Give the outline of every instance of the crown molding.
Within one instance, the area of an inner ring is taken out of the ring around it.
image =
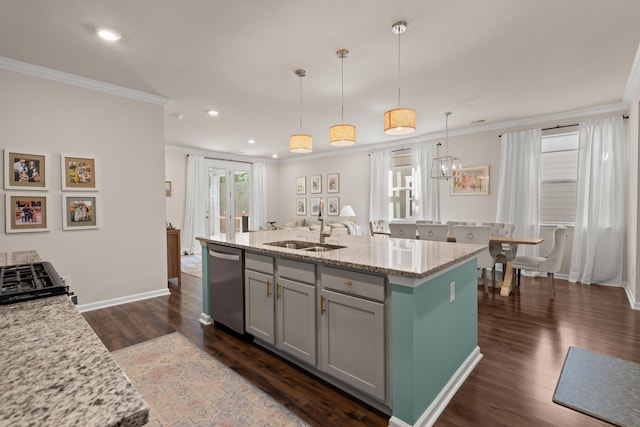
[[[278,159],[266,158],[242,155],[234,154],[227,152],[212,151],[191,147],[171,145],[165,145],[165,151],[174,151],[194,155],[201,155],[205,157],[213,158],[225,161],[236,161],[252,163],[261,163],[272,164],[279,163]]]
[[[625,88],[623,99],[624,103],[629,106],[640,90],[640,46],[639,46],[635,56],[634,60]]]
[[[532,117],[498,122],[448,131],[448,136],[452,137],[494,131],[503,132],[508,129],[528,128],[556,121],[565,122],[569,120],[576,120],[591,116],[603,116],[617,114],[623,114],[628,112],[628,105],[622,104],[609,105]],[[339,152],[333,150],[299,157],[279,160],[279,163],[288,163],[303,160],[341,155],[348,153],[365,152],[369,153],[388,150],[409,149],[414,145],[432,142],[445,137],[445,131],[440,131],[413,136],[409,138],[397,139],[392,142],[387,141],[357,145],[353,147],[341,148]]]
[[[0,68],[4,69],[64,83],[92,90],[128,98],[152,104],[164,106],[171,100],[168,98],[103,82],[35,65],[0,56]]]

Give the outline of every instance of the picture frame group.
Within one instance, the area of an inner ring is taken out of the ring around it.
[[[320,195],[309,198],[309,214],[316,217],[319,213],[320,203],[322,199],[323,188],[322,175],[309,175],[309,194],[315,194]],[[323,203],[323,212],[330,216],[339,216],[339,197],[326,197],[326,203]],[[338,193],[340,189],[339,173],[326,174],[326,193]],[[296,195],[303,195],[307,194],[307,176],[298,176],[296,179]],[[296,215],[307,215],[307,199],[303,197],[296,197]]]
[[[50,230],[51,222],[48,217],[50,212],[50,199],[48,192],[50,181],[50,158],[49,154],[20,150],[4,149],[4,180],[6,212],[5,229],[6,233],[40,232]],[[62,230],[78,230],[99,228],[100,219],[98,189],[98,163],[95,157],[82,155],[60,154],[60,164],[62,211]]]

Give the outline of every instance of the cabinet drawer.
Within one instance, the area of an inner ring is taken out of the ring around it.
[[[315,284],[315,264],[287,259],[278,259],[278,277],[286,278],[304,283]]]
[[[321,275],[321,284],[322,288],[336,290],[381,301],[384,301],[384,292],[385,278],[380,276],[376,276],[364,273],[357,272],[329,267],[323,267]]]
[[[245,268],[256,271],[263,272],[267,274],[274,274],[274,258],[270,256],[266,255],[262,255],[253,253],[245,252]]]

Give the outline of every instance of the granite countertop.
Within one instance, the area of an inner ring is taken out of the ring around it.
[[[148,422],[149,409],[145,402],[94,332],[66,295],[62,295],[0,306],[0,426],[142,426]],[[16,264],[15,259],[25,260],[14,254],[0,256],[0,263]]]
[[[345,248],[322,252],[306,252],[301,250],[265,245],[268,242],[291,240],[319,241],[319,232],[292,230],[270,230],[235,234],[234,238],[228,238],[224,235],[197,238],[202,244],[213,243],[250,250],[255,252],[292,258],[384,274],[390,276],[412,279],[422,279],[453,266],[462,261],[473,257],[483,250],[486,246],[396,238],[342,235],[326,238],[325,243],[345,246]]]
[[[36,251],[31,250],[29,251],[18,251],[14,252],[0,253],[0,267],[38,262],[43,262]]]

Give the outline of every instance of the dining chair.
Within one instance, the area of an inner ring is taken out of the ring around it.
[[[462,225],[475,226],[476,224],[475,222],[461,221],[447,221],[446,224],[447,224],[449,228],[448,233],[449,231],[449,235],[453,235],[453,227],[457,225]]]
[[[414,223],[389,223],[390,237],[395,238],[404,238],[415,239],[416,235],[417,225]]]
[[[554,230],[553,239],[553,245],[551,251],[546,257],[528,256],[523,256],[515,257],[512,262],[512,266],[516,271],[516,285],[519,286],[520,280],[521,270],[534,271],[547,273],[547,285],[549,293],[549,299],[552,300],[555,298],[555,292],[554,273],[559,272],[562,264],[563,254],[567,236],[567,231],[566,227],[560,226]]]
[[[456,240],[456,243],[460,243],[482,245],[486,245],[486,249],[478,254],[477,263],[478,268],[482,270],[482,276],[484,288],[484,292],[488,295],[487,268],[494,267],[496,260],[490,252],[489,249],[489,245],[491,234],[491,227],[487,226],[476,226],[454,225],[453,228],[453,234]],[[492,282],[495,287],[495,275],[493,275]]]
[[[503,277],[506,270],[507,261],[512,261],[516,256],[518,244],[507,244],[495,243],[491,242],[489,248],[490,252],[496,259],[496,264],[502,264]],[[482,225],[492,227],[491,236],[497,236],[512,237],[515,230],[515,224],[494,222],[483,222]],[[494,266],[493,273],[494,275],[496,271]]]
[[[387,224],[387,220],[378,220],[374,221],[369,221],[369,224],[370,234],[372,237],[378,235],[382,235],[378,233],[383,233],[388,232],[386,224]]]
[[[444,224],[423,224],[417,223],[418,238],[422,240],[439,241],[447,242],[448,232],[448,225]]]

